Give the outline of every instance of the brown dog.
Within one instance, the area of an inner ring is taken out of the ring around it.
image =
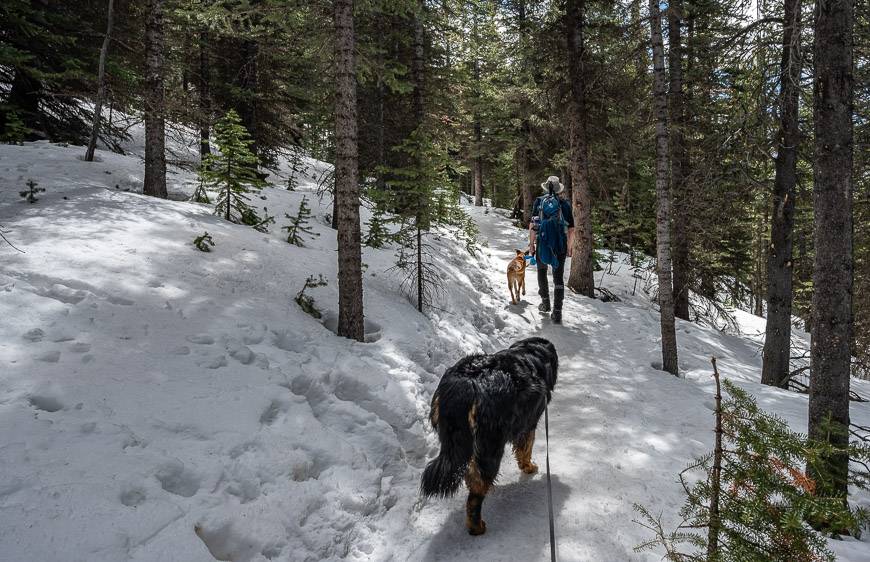
[[[516,304],[520,297],[520,293],[525,296],[525,279],[526,261],[524,258],[524,254],[521,250],[517,249],[516,256],[509,264],[507,270],[507,276],[512,305]]]

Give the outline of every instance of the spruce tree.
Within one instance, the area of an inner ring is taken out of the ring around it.
[[[718,371],[716,371],[716,444],[713,452],[695,460],[678,476],[687,496],[681,514],[683,521],[675,531],[665,531],[660,519],[654,517],[646,507],[634,505],[641,518],[635,522],[654,532],[654,537],[636,547],[636,552],[664,548],[665,559],[673,561],[698,560],[740,562],[746,561],[809,562],[836,560],[827,547],[825,537],[806,524],[806,520],[827,521],[840,530],[856,533],[868,514],[861,510],[852,511],[838,498],[829,497],[838,477],[827,468],[826,459],[833,455],[850,455],[864,463],[870,454],[870,447],[845,444],[837,446],[792,432],[783,420],[760,409],[753,397],[727,380],[721,381],[726,395],[723,402]],[[866,470],[855,474],[854,481],[866,483]],[[701,472],[700,481],[692,475]],[[808,460],[809,471],[803,470]]]
[[[827,2],[817,0],[815,14],[814,88],[815,156],[813,198],[814,203],[816,252],[813,273],[813,317],[808,432],[811,437],[841,446],[848,444],[852,334],[853,260],[853,103],[853,44],[854,2],[850,0]],[[842,452],[825,457],[826,467],[833,473],[836,483],[827,493],[835,495],[845,503],[848,492],[849,455]],[[834,520],[820,522],[835,526]]]
[[[311,212],[310,208],[307,204],[307,196],[303,196],[296,215],[294,216],[285,213],[285,218],[290,219],[290,224],[281,228],[287,231],[287,242],[300,247],[304,246],[303,241],[305,235],[319,237],[319,233],[314,232],[308,224],[311,217]]]
[[[354,21],[354,2],[350,0],[335,0],[333,7],[335,74],[335,111],[334,115],[335,161],[334,218],[337,222],[339,309],[338,335],[359,341],[364,341],[362,267],[359,204],[357,130],[357,96]]]
[[[257,175],[258,158],[250,151],[251,140],[238,115],[234,110],[230,110],[214,127],[214,141],[219,151],[207,155],[199,172],[204,185],[218,192],[215,209],[215,214],[233,222],[255,226],[260,220],[253,208],[248,205],[249,199],[248,194],[265,186],[266,182]]]
[[[145,109],[144,113],[145,131],[145,168],[142,193],[161,198],[167,199],[165,139],[165,124],[166,112],[164,80],[166,72],[165,26],[164,22],[165,0],[148,0],[146,7],[145,36]]]
[[[31,179],[26,183],[27,189],[18,193],[27,202],[32,204],[38,201],[37,194],[46,190],[43,188],[37,187],[37,183]]]
[[[193,245],[199,250],[203,252],[211,252],[211,247],[215,246],[212,236],[206,231],[201,235],[193,239]]]

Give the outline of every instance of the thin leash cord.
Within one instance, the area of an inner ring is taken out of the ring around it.
[[[546,452],[545,456],[546,460],[547,494],[549,517],[549,530],[550,540],[551,562],[556,562],[556,548],[554,522],[554,518],[550,469],[549,454],[549,440],[548,407],[545,403],[545,430]]]

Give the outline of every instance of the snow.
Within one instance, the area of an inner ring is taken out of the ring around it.
[[[267,235],[214,217],[209,206],[140,196],[142,165],[135,126],[128,156],[98,150],[99,162],[82,162],[83,148],[42,143],[0,147],[0,223],[24,255],[3,245],[0,275],[0,559],[54,561],[548,560],[549,554],[544,476],[523,476],[506,454],[499,483],[483,503],[487,534],[471,538],[464,529],[464,498],[421,501],[417,490],[421,469],[438,448],[427,421],[429,398],[444,370],[466,353],[497,350],[524,336],[543,335],[555,342],[561,357],[560,377],[550,409],[550,451],[560,560],[659,560],[660,554],[631,551],[648,534],[632,521],[635,501],[674,522],[683,497],[675,476],[690,459],[711,449],[713,394],[709,357],[715,354],[722,372],[799,430],[806,428],[806,396],[758,385],[763,320],[736,312],[741,334],[724,334],[710,327],[677,321],[681,379],[660,372],[658,313],[622,255],[595,279],[623,300],[612,304],[568,295],[562,327],[538,315],[535,272],[527,272],[527,295],[519,305],[510,305],[504,270],[525,237],[497,210],[465,207],[481,227],[481,253],[473,258],[446,232],[436,239],[436,257],[445,289],[437,310],[422,316],[399,291],[400,280],[389,272],[395,249],[363,250],[368,343],[350,342],[331,333],[337,312],[335,234],[327,225],[331,201],[317,196],[317,182],[330,167],[306,157],[297,192],[285,191],[288,164],[284,160],[257,202],[278,221]],[[316,233],[302,249],[285,243],[280,229],[305,195],[311,202]],[[323,322],[306,315],[293,300],[308,276],[321,274],[330,284],[307,291],[324,314]],[[171,165],[169,192],[180,200],[197,185],[194,172]],[[870,560],[867,541],[830,541],[842,560]],[[34,205],[22,202],[17,193],[31,177],[47,190]],[[211,254],[195,251],[191,241],[207,230],[217,243]],[[870,405],[852,403],[852,420],[870,426]],[[538,438],[533,457],[543,468],[543,437]],[[870,397],[870,384],[853,380],[855,390]],[[870,495],[857,494],[852,503],[870,508]]]

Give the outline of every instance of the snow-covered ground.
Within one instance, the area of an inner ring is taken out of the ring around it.
[[[806,425],[806,396],[758,385],[763,320],[737,312],[741,336],[679,321],[680,380],[654,368],[659,359],[658,314],[622,256],[595,280],[623,300],[609,304],[568,295],[563,326],[554,326],[538,314],[535,275],[527,273],[528,296],[517,306],[510,305],[504,271],[515,248],[525,247],[524,237],[497,211],[466,207],[481,227],[481,253],[473,258],[449,234],[437,240],[436,258],[445,288],[437,309],[424,317],[399,292],[400,280],[388,271],[394,262],[394,249],[363,250],[368,343],[347,342],[327,329],[337,313],[335,234],[328,226],[329,201],[316,196],[316,181],[329,166],[306,158],[298,191],[286,192],[286,162],[257,202],[278,220],[268,235],[218,219],[208,206],[141,196],[142,158],[99,151],[100,162],[81,162],[82,148],[36,143],[0,147],[0,223],[23,253],[0,247],[0,561],[98,561],[541,560],[549,558],[544,479],[522,476],[506,455],[499,484],[483,504],[488,533],[472,538],[464,530],[464,498],[420,501],[417,489],[420,472],[437,445],[426,421],[429,398],[442,372],[465,353],[497,350],[524,336],[543,335],[556,343],[562,365],[551,410],[551,461],[560,559],[582,561],[658,560],[661,555],[631,551],[648,533],[633,522],[632,503],[642,503],[673,523],[683,498],[676,476],[688,461],[711,448],[713,395],[709,356],[717,356],[720,370],[801,431]],[[315,232],[302,249],[285,243],[280,230],[305,196],[313,205]],[[309,275],[322,275],[330,284],[309,291],[326,318],[324,323],[302,312],[293,299]],[[830,543],[844,561],[870,560],[870,543],[851,540]],[[195,173],[170,167],[170,192],[180,199],[196,185]],[[31,177],[47,190],[36,204],[23,203],[17,193]],[[217,245],[210,254],[195,250],[190,241],[207,230]],[[870,426],[869,404],[852,404],[853,421]],[[853,503],[870,508],[870,496],[858,495]],[[853,381],[857,391],[870,396],[868,383]],[[540,462],[543,443],[539,438],[534,456]]]

